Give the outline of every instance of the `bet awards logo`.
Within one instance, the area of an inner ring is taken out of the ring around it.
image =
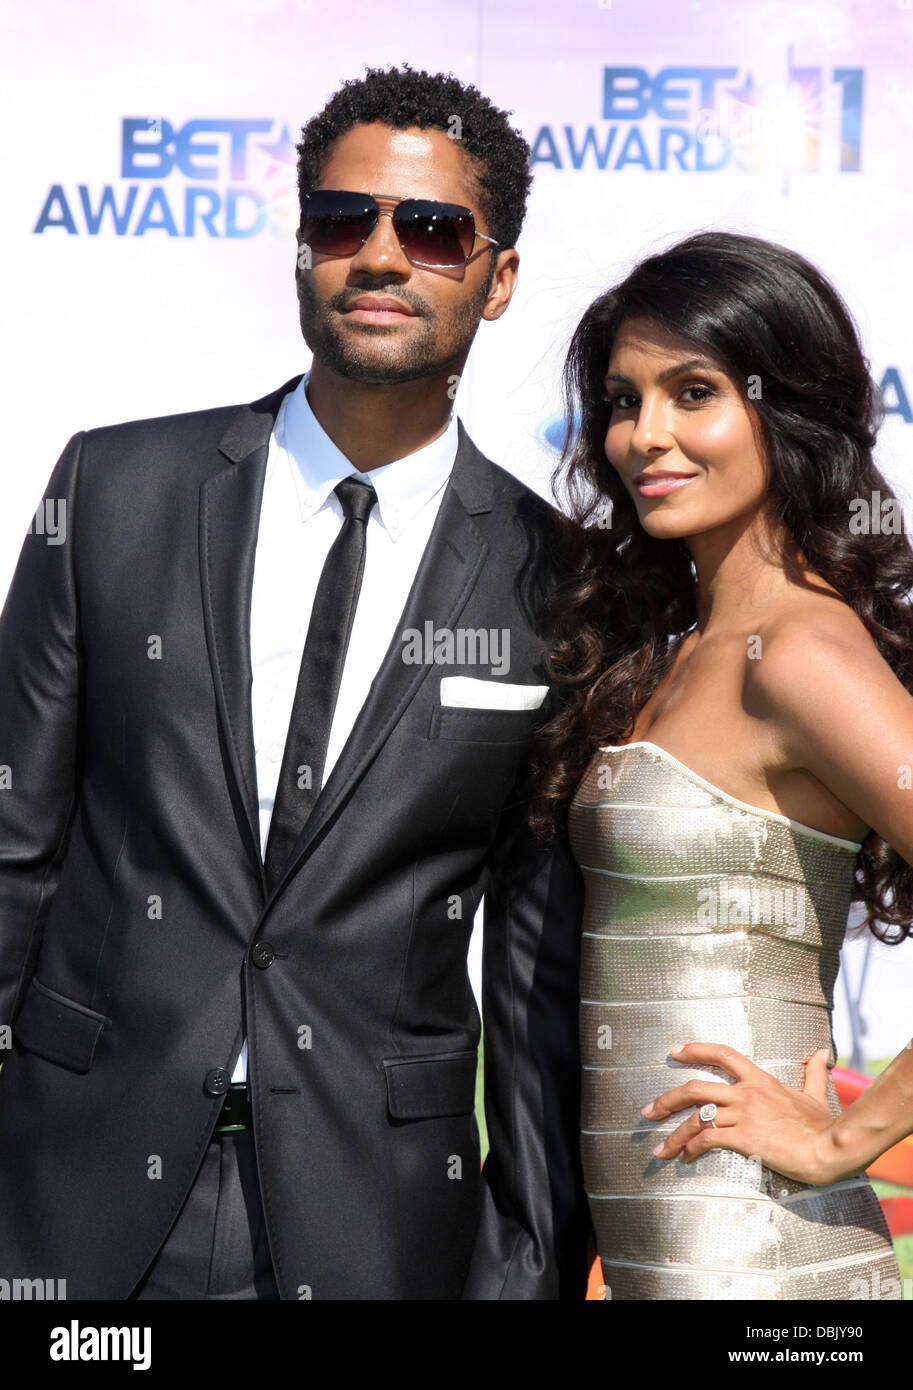
[[[99,186],[54,184],[49,189],[33,230],[37,234],[60,228],[70,235],[201,237],[250,239],[268,231],[278,236],[291,237],[298,222],[295,148],[286,125],[270,119],[192,119],[178,127],[158,116],[122,119],[120,181]]]
[[[653,73],[640,66],[603,67],[601,121],[597,126],[542,125],[533,142],[532,163],[564,170],[719,172],[728,169],[750,172],[777,170],[784,174],[811,172],[852,172],[861,169],[864,69],[852,67],[795,66],[790,52],[781,78],[759,90],[750,71],[737,66],[674,66]]]

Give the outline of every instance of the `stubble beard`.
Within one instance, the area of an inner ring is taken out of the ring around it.
[[[299,318],[302,334],[315,359],[337,374],[351,380],[381,384],[396,384],[438,374],[456,358],[468,351],[476,332],[490,287],[490,280],[469,300],[447,315],[445,333],[439,332],[440,315],[415,307],[416,327],[409,330],[409,341],[398,342],[399,329],[368,326],[359,336],[340,328],[332,300],[321,304],[315,297],[310,277],[304,274],[298,280]],[[384,286],[366,288],[365,293],[381,292]]]

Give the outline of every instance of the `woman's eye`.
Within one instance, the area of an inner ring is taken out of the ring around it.
[[[610,410],[616,409],[625,411],[636,408],[639,398],[636,394],[620,392],[614,393],[604,392],[603,400]],[[715,393],[712,387],[702,384],[695,384],[683,389],[681,395],[686,404],[701,405],[713,397]]]

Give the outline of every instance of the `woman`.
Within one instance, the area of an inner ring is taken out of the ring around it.
[[[906,597],[913,589],[913,553],[905,536],[866,512],[891,494],[871,458],[882,407],[852,320],[834,287],[799,254],[750,236],[702,232],[647,260],[588,309],[574,335],[565,370],[566,403],[581,425],[562,456],[574,518],[561,526],[571,574],[555,607],[550,672],[566,697],[537,740],[530,822],[542,839],[565,825],[586,885],[581,968],[582,1136],[584,1172],[608,1293],[614,1299],[899,1297],[898,1269],[881,1209],[861,1169],[913,1127],[913,1050],[905,1050],[843,1117],[831,1081],[833,987],[851,899],[904,937],[913,919],[913,620]]]

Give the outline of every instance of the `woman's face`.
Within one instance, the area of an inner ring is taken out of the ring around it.
[[[633,499],[644,530],[659,539],[685,538],[715,529],[760,509],[768,486],[767,466],[752,429],[752,415],[732,380],[709,357],[645,317],[624,319],[615,338],[606,375],[606,392],[612,403],[604,451]],[[687,481],[664,478],[664,474],[681,474]]]

